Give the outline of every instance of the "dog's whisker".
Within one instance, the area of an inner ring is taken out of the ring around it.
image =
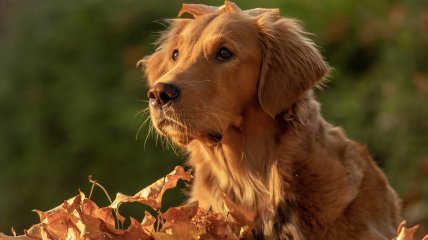
[[[156,134],[156,135],[155,139],[156,138],[155,142],[155,146],[158,146],[158,142],[160,137],[160,134]]]
[[[215,123],[216,127],[221,133],[225,133],[225,130],[222,122],[220,118],[221,117],[216,114],[212,112],[208,112],[207,117],[212,116],[217,122],[218,120],[218,124],[216,121]]]
[[[145,107],[147,108],[144,108],[136,113],[134,116],[134,117],[138,117],[138,116],[149,112],[149,107]]]
[[[212,81],[211,79],[207,79],[205,80],[201,80],[197,81],[199,80],[191,81],[193,80],[187,80],[180,83],[182,84],[186,84],[184,85],[198,83],[208,82]]]
[[[207,108],[212,111],[212,113],[216,114],[219,118],[221,118],[225,120],[233,121],[233,117],[232,114],[220,109],[208,106],[204,107]]]
[[[232,120],[233,118],[233,114],[232,114],[220,109],[212,107],[206,107],[210,110],[217,114],[219,114],[219,117],[224,118],[227,120]]]
[[[166,140],[167,147],[168,145],[172,151],[173,151],[175,155],[179,156],[179,155],[176,150],[175,146],[171,141],[169,138],[165,138]]]
[[[150,135],[151,135],[153,130],[153,127],[150,123],[149,128],[147,132],[147,134],[144,141],[144,145],[143,146],[145,147],[143,147],[145,150],[146,144],[147,142]]]
[[[162,138],[162,148],[168,150],[169,150],[168,139],[168,137],[164,136]]]
[[[164,138],[166,138],[162,135],[159,136],[160,146],[161,148],[166,150],[168,149],[166,149],[164,144],[165,140]]]
[[[136,134],[135,139],[136,140],[138,140],[139,133],[140,133],[142,129],[145,125],[150,119],[150,116],[148,116],[140,126]]]

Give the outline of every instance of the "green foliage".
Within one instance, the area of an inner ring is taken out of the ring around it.
[[[135,115],[146,107],[145,86],[141,72],[135,68],[136,61],[153,51],[151,43],[156,37],[156,32],[165,28],[155,20],[175,17],[182,1],[171,0],[153,1],[143,0],[103,1],[99,0],[79,1],[41,1],[4,1],[0,7],[0,231],[8,232],[11,225],[20,231],[36,221],[36,215],[30,213],[32,208],[47,209],[62,199],[75,195],[78,187],[90,188],[86,177],[91,174],[112,192],[131,193],[164,175],[176,165],[181,164],[180,158],[164,148],[151,136],[144,147],[148,126],[143,127],[137,140],[134,138],[140,126],[147,118],[146,114]],[[327,120],[344,127],[351,137],[367,144],[376,159],[385,170],[392,183],[404,200],[407,219],[421,223],[428,221],[428,106],[428,2],[409,0],[401,1],[337,0],[325,1],[305,0],[235,1],[243,8],[266,7],[280,7],[283,15],[301,19],[307,31],[316,34],[312,37],[334,69],[327,88],[317,93]],[[184,197],[176,192],[167,198],[176,203]],[[185,1],[221,5],[221,1]],[[139,207],[128,211],[142,211]]]

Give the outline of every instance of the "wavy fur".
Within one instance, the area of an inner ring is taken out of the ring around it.
[[[235,202],[257,213],[257,234],[267,239],[380,239],[392,238],[399,220],[399,201],[384,175],[367,152],[366,147],[347,138],[343,130],[326,122],[320,114],[320,107],[311,90],[322,83],[329,71],[329,67],[322,57],[312,41],[307,39],[297,20],[281,17],[276,9],[260,9],[244,12],[233,6],[233,12],[228,12],[224,7],[219,11],[204,7],[204,15],[198,15],[196,19],[173,19],[169,28],[159,39],[157,51],[143,60],[150,88],[159,83],[175,84],[180,90],[180,98],[162,109],[151,106],[150,110],[153,124],[160,134],[166,136],[189,153],[188,164],[195,168],[195,177],[189,200],[198,200],[202,207],[211,208],[215,211],[227,212],[222,196],[223,192]],[[224,63],[216,60],[217,53],[222,46],[228,48],[235,55]],[[200,13],[195,5],[186,5],[186,11]],[[180,54],[176,62],[170,58],[175,49]]]

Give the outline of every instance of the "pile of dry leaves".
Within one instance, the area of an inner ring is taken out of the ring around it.
[[[256,215],[246,211],[225,196],[225,202],[229,210],[230,217],[197,207],[199,202],[194,202],[178,207],[173,207],[161,213],[162,197],[166,190],[176,187],[178,180],[191,181],[191,171],[186,171],[178,165],[174,171],[132,196],[118,193],[115,200],[109,206],[100,208],[89,198],[85,198],[84,192],[66,201],[58,207],[46,212],[36,211],[40,218],[40,223],[33,226],[21,236],[6,236],[0,232],[0,240],[14,240],[18,239],[29,240],[41,239],[46,240],[66,239],[71,240],[77,239],[96,240],[132,240],[142,239],[168,240],[176,239],[180,240],[199,239],[253,239],[251,229]],[[152,216],[149,212],[145,212],[145,216],[141,223],[133,218],[130,219],[131,223],[127,229],[122,228],[125,218],[121,216],[118,209],[121,204],[127,202],[138,202],[149,206],[158,212],[158,216]],[[404,227],[404,222],[398,227],[396,240],[414,240],[413,236],[417,229],[417,226],[410,228]],[[99,184],[91,180],[94,186]],[[423,239],[428,240],[428,235]]]

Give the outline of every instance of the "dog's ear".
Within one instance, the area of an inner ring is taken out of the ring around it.
[[[241,10],[235,3],[228,1],[230,0],[225,0],[225,4],[223,6],[217,7],[210,6],[202,4],[183,4],[181,10],[180,10],[178,15],[179,17],[183,15],[184,13],[188,13],[190,14],[196,19],[207,14],[210,14],[218,12],[223,12],[234,13],[241,12]]]
[[[322,57],[312,41],[303,36],[305,34],[296,20],[286,18],[282,18],[277,14],[268,12],[255,18],[259,29],[263,55],[263,60],[258,90],[258,96],[261,107],[268,114],[274,118],[277,115],[288,110],[295,101],[307,91],[321,82],[329,71],[329,67]]]
[[[183,4],[181,9],[178,14],[179,18],[180,17],[185,13],[189,13],[190,14],[196,19],[204,15],[214,13],[218,11],[218,8],[216,7],[206,5],[202,4]]]
[[[243,12],[249,15],[256,17],[261,15],[266,14],[277,15],[275,16],[280,17],[280,10],[277,8],[256,8],[252,9],[244,10]]]

